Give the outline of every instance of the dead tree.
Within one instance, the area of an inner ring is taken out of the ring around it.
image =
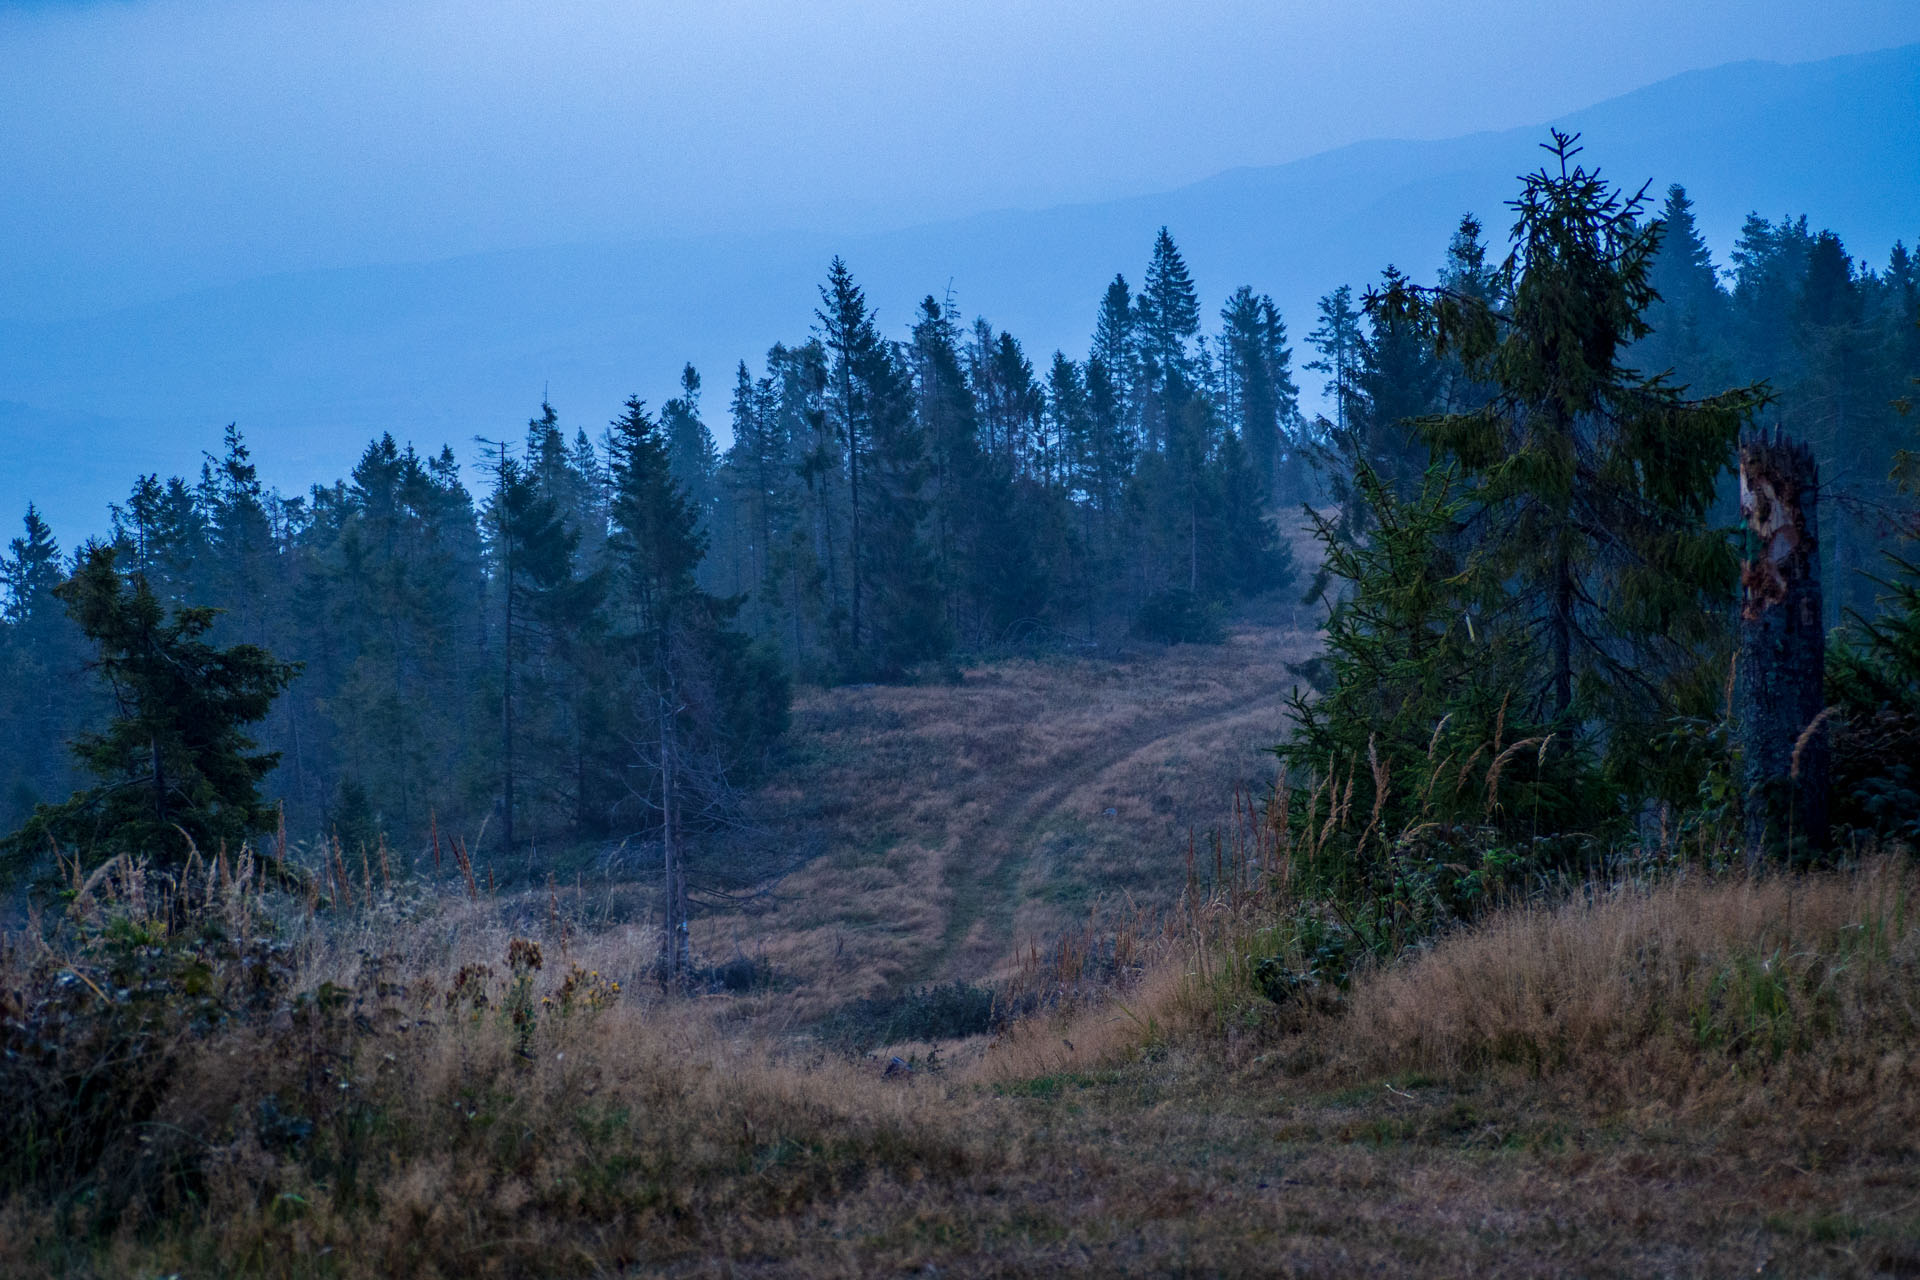
[[[1777,430],[1745,434],[1740,445],[1740,502],[1750,541],[1750,557],[1743,563],[1735,699],[1744,815],[1743,842],[1749,866],[1771,853],[1796,846],[1821,847],[1828,835],[1829,764],[1823,713],[1825,645],[1816,517],[1819,475],[1810,448]]]

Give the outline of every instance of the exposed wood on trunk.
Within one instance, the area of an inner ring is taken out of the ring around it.
[[[1828,834],[1828,749],[1823,720],[1825,639],[1817,531],[1818,473],[1810,448],[1777,431],[1747,435],[1740,445],[1740,501],[1752,548],[1742,568],[1736,708],[1745,812],[1743,834],[1748,864],[1794,845],[1823,846]]]

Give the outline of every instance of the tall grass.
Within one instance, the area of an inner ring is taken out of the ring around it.
[[[0,1131],[0,1274],[139,1270],[358,1275],[578,1274],[584,1266],[666,1265],[763,1220],[777,1236],[781,1217],[879,1179],[967,1169],[980,1155],[969,1141],[916,1118],[926,1096],[911,1090],[875,1090],[857,1065],[729,1029],[705,1002],[646,998],[611,974],[651,962],[646,940],[615,970],[617,935],[569,945],[562,930],[537,941],[472,918],[472,902],[373,925],[363,877],[354,914],[307,928],[293,948],[271,940],[270,913],[298,914],[303,904],[269,895],[251,856],[165,879],[122,859],[82,882],[65,917],[0,945],[0,1075],[8,1105]]]
[[[585,929],[555,888],[497,897],[455,848],[459,879],[441,896],[326,848],[325,870],[288,893],[285,857],[217,856],[162,878],[123,858],[71,883],[65,909],[0,942],[0,1274],[145,1272],[366,1275],[566,1274],[718,1264],[848,1266],[841,1235],[897,1241],[900,1257],[938,1256],[915,1232],[961,1231],[939,1203],[990,1204],[1004,1178],[1034,1190],[1072,1178],[1100,1204],[1120,1175],[1090,1183],[1004,1106],[1008,1083],[1205,1061],[1215,1088],[1243,1095],[1328,1090],[1379,1080],[1542,1083],[1588,1100],[1656,1098],[1829,1154],[1875,1143],[1902,1160],[1920,1128],[1920,933],[1913,862],[1890,854],[1814,876],[1715,871],[1655,849],[1614,858],[1589,879],[1512,877],[1486,892],[1480,914],[1444,916],[1422,901],[1423,831],[1386,832],[1351,800],[1351,781],[1328,776],[1297,795],[1236,793],[1228,822],[1185,845],[1185,891],[1170,912],[1122,903],[1028,953],[989,1009],[990,1046],[942,1046],[947,1068],[894,1074],[823,1042],[782,1014],[780,992],[667,1000],[646,983],[657,941],[644,923]],[[1314,894],[1306,867],[1346,838],[1363,838],[1392,868],[1391,901],[1370,916]],[[1155,1118],[1113,1106],[1098,1140],[1150,1168]]]
[[[1655,1076],[1667,1087],[1771,1073],[1856,1093],[1920,1085],[1920,1061],[1907,1049],[1920,1031],[1920,872],[1907,852],[1884,852],[1823,873],[1750,872],[1730,847],[1698,859],[1664,841],[1598,856],[1584,874],[1515,875],[1492,863],[1450,869],[1483,875],[1476,914],[1449,914],[1420,899],[1435,889],[1417,862],[1423,827],[1388,835],[1350,803],[1351,782],[1329,773],[1297,804],[1282,779],[1262,802],[1237,794],[1230,820],[1204,844],[1189,844],[1187,890],[1175,912],[1158,923],[1074,938],[1064,958],[1122,952],[1134,958],[1124,984],[1091,984],[1085,971],[1052,975],[1076,996],[1047,1018],[1004,1036],[988,1076],[1080,1069],[1128,1058],[1170,1042],[1292,1045],[1289,1060],[1345,1078],[1410,1072],[1461,1078],[1487,1072],[1568,1073],[1629,1090]],[[1376,842],[1391,873],[1385,901],[1358,907],[1309,891],[1322,878],[1301,872],[1354,836]],[[1486,805],[1497,804],[1498,772],[1491,770]]]
[[[1654,884],[1630,882],[1601,887],[1553,906],[1522,905],[1446,938],[1404,963],[1381,969],[1356,986],[1337,1040],[1354,1062],[1371,1068],[1466,1072],[1509,1063],[1538,1074],[1645,1056],[1677,1071],[1682,1063],[1740,1063],[1753,1068],[1814,1055],[1825,1075],[1853,1072],[1872,1080],[1884,1051],[1898,1055],[1897,1073],[1908,1073],[1907,1048],[1920,1028],[1920,919],[1913,910],[1920,877],[1905,856],[1881,856],[1848,870],[1768,877],[1685,875]]]

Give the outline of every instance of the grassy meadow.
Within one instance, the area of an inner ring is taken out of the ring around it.
[[[118,862],[73,885],[60,917],[6,936],[0,956],[0,1019],[5,1035],[0,1274],[341,1276],[1032,1274],[1920,1275],[1920,875],[1904,855],[1867,858],[1835,872],[1755,878],[1646,856],[1579,890],[1521,892],[1477,923],[1333,976],[1318,959],[1333,926],[1294,894],[1295,871],[1326,833],[1271,824],[1259,802],[1289,674],[1311,637],[1249,625],[1221,646],[1185,646],[1118,659],[1018,660],[968,670],[961,684],[814,691],[799,698],[789,756],[759,798],[761,877],[696,920],[696,951],[745,975],[694,998],[665,997],[648,974],[657,945],[644,868],[621,850],[556,859],[550,873],[372,857],[289,893],[250,855],[199,862],[176,881]]]

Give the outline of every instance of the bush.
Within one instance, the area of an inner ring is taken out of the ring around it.
[[[665,1000],[643,1010],[615,981],[568,958],[564,938],[489,938],[488,960],[429,960],[418,939],[388,936],[401,954],[356,948],[376,935],[357,924],[319,922],[304,935],[296,967],[272,924],[295,903],[263,896],[245,856],[231,874],[186,868],[176,882],[122,860],[77,890],[73,909],[53,926],[0,938],[0,1273],[45,1269],[104,1274],[184,1272],[307,1274],[315,1267],[345,1275],[473,1274],[479,1254],[492,1274],[577,1274],[586,1247],[610,1270],[651,1272],[682,1263],[701,1240],[837,1201],[867,1180],[964,1172],[974,1155],[965,1138],[866,1103],[847,1064],[791,1065],[704,1041],[700,1001]],[[937,1006],[965,990],[935,988]]]
[[[1174,588],[1155,593],[1144,602],[1136,616],[1135,631],[1141,637],[1161,643],[1219,644],[1225,639],[1219,609],[1189,590]]]
[[[1888,589],[1879,615],[1870,621],[1856,616],[1828,657],[1829,700],[1839,713],[1832,737],[1833,816],[1836,828],[1869,837],[1893,838],[1920,845],[1920,564],[1889,556],[1899,576],[1880,581]]]
[[[149,1127],[196,1042],[224,1028],[272,1014],[288,994],[293,971],[288,952],[261,927],[248,893],[250,858],[232,872],[211,866],[197,885],[192,864],[177,877],[153,874],[123,856],[106,864],[76,888],[68,916],[36,960],[6,973],[0,995],[0,1187],[8,1192],[34,1187],[64,1196],[87,1192],[95,1213],[111,1220],[135,1199],[156,1210],[194,1194],[199,1175],[194,1147],[166,1129]]]
[[[827,1038],[857,1049],[902,1042],[960,1039],[989,1032],[1005,1022],[1007,1016],[992,988],[957,981],[947,984],[910,989],[895,995],[864,998],[851,1004],[830,1019],[824,1029]]]

